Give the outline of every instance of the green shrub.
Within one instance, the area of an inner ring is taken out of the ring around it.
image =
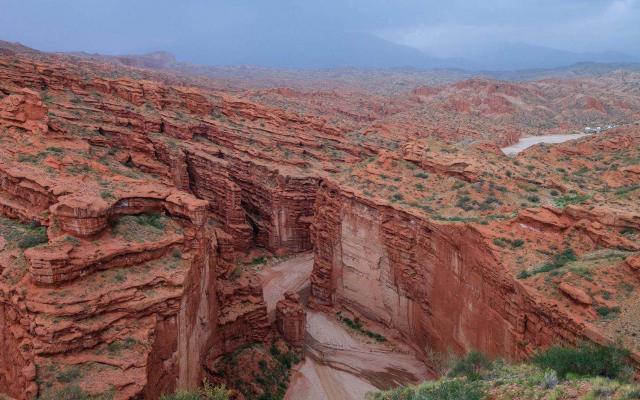
[[[23,238],[19,241],[18,246],[23,249],[27,249],[44,243],[47,243],[48,239],[46,232],[46,227],[36,227],[34,228],[30,228]]]
[[[463,376],[472,381],[478,380],[482,378],[482,373],[488,371],[492,366],[492,362],[483,354],[477,351],[471,351],[465,357],[458,360],[454,363],[448,374],[451,377],[458,377]]]
[[[368,394],[366,399],[373,400],[481,400],[487,397],[486,389],[478,382],[471,382],[464,380],[457,379],[453,380],[446,380],[439,382],[426,382],[416,386],[402,387],[388,391]]]
[[[253,259],[250,264],[254,266],[258,265],[263,264],[267,261],[266,258],[267,257],[261,256]]]
[[[137,216],[137,220],[140,225],[144,225],[151,226],[159,230],[163,230],[165,226],[162,216],[159,214],[142,214]]]
[[[562,208],[566,207],[567,205],[574,204],[579,204],[583,203],[589,199],[590,197],[586,195],[582,195],[574,193],[572,194],[568,194],[558,197],[556,197],[554,201],[557,207]]]
[[[493,240],[493,244],[495,245],[503,248],[506,247],[507,244],[505,239],[501,238],[494,238]]]
[[[438,385],[429,388],[425,388],[417,391],[418,398],[438,400],[480,400],[486,398],[486,392],[483,387],[476,383],[466,382],[459,380],[452,380],[450,381],[445,381]]]
[[[203,386],[200,390],[192,391],[179,391],[174,394],[170,395],[165,394],[161,396],[160,400],[229,400],[232,394],[232,393],[224,384],[220,385],[215,385],[205,380],[203,382]]]
[[[554,346],[542,352],[540,352],[533,357],[533,362],[544,369],[551,369],[555,370],[560,378],[564,378],[569,374],[573,374],[583,376],[601,376],[613,379],[619,379],[623,377],[630,352],[616,345],[600,346],[602,345],[584,343],[575,348],[558,346]]]
[[[640,189],[640,184],[635,184],[637,185],[634,185],[623,187],[617,190],[616,190],[615,194],[619,196],[621,196],[629,193],[636,190]]]
[[[108,190],[105,190],[100,193],[101,198],[105,200],[115,199],[115,197],[112,192]]]
[[[567,248],[561,252],[554,255],[553,260],[534,270],[533,273],[549,272],[562,267],[568,263],[577,260],[575,253],[572,248]]]
[[[599,306],[595,309],[599,315],[604,318],[612,318],[616,316],[620,311],[620,307],[614,306],[615,307]]]
[[[517,274],[517,278],[520,279],[525,279],[530,277],[531,275],[532,277],[532,273],[527,270],[522,270]]]

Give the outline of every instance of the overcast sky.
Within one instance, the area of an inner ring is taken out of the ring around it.
[[[317,39],[313,43],[330,47],[340,40],[340,33],[364,33],[428,52],[439,57],[465,57],[481,48],[507,42],[549,47],[576,52],[621,52],[640,58],[640,0],[404,0],[213,0],[0,0],[0,39],[19,42],[37,49],[55,51],[83,51],[110,54],[127,54],[163,50],[171,51],[184,61],[227,64],[226,59],[233,60],[234,52],[259,45],[261,49],[276,48],[280,45],[298,40],[300,46],[307,45],[301,38],[311,36]]]

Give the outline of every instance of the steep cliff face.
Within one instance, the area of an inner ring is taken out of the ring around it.
[[[262,246],[274,252],[284,253],[301,252],[310,249],[309,229],[315,196],[315,192],[319,179],[311,176],[301,177],[286,175],[270,166],[228,154],[199,150],[187,150],[188,171],[191,181],[190,185],[194,194],[201,198],[209,200],[213,211],[234,239],[235,247],[239,250],[246,250],[251,246]]]
[[[528,289],[515,279],[492,249],[487,238],[472,225],[449,223],[436,223],[425,218],[359,197],[328,181],[321,186],[316,205],[316,218],[312,226],[315,254],[314,271],[312,277],[312,302],[319,306],[345,306],[367,317],[397,329],[421,352],[427,349],[462,352],[477,349],[490,355],[518,359],[530,354],[535,348],[553,343],[561,338],[574,343],[581,338],[602,340],[599,334],[559,311],[554,304],[532,296]]]

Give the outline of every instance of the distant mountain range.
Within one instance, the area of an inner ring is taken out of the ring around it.
[[[618,68],[638,68],[640,60],[626,54],[613,52],[597,53],[579,53],[520,43],[504,43],[475,48],[465,54],[465,58],[438,58],[411,47],[398,44],[364,33],[338,33],[331,31],[320,34],[300,34],[272,33],[259,38],[235,38],[233,42],[217,41],[200,41],[196,43],[185,43],[178,48],[141,55],[108,56],[81,52],[67,54],[83,57],[104,58],[131,66],[158,69],[190,69],[197,66],[219,67],[246,66],[265,68],[311,70],[352,68],[377,70],[398,68],[416,70],[455,70],[507,79],[530,79],[551,70],[555,74],[567,69],[581,69],[582,73],[599,70],[606,72]],[[0,41],[0,48],[5,51],[26,52],[36,51],[20,44]]]

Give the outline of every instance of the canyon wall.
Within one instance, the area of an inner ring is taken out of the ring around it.
[[[475,348],[491,356],[519,359],[531,354],[534,349],[563,339],[571,343],[583,338],[602,341],[598,334],[575,322],[541,299],[534,299],[500,262],[480,232],[470,224],[436,223],[425,218],[359,197],[330,182],[324,182],[319,191],[316,206],[316,218],[312,227],[315,261],[311,282],[311,302],[317,306],[344,306],[366,317],[398,330],[422,354],[428,349],[442,352],[453,351],[460,354]]]

